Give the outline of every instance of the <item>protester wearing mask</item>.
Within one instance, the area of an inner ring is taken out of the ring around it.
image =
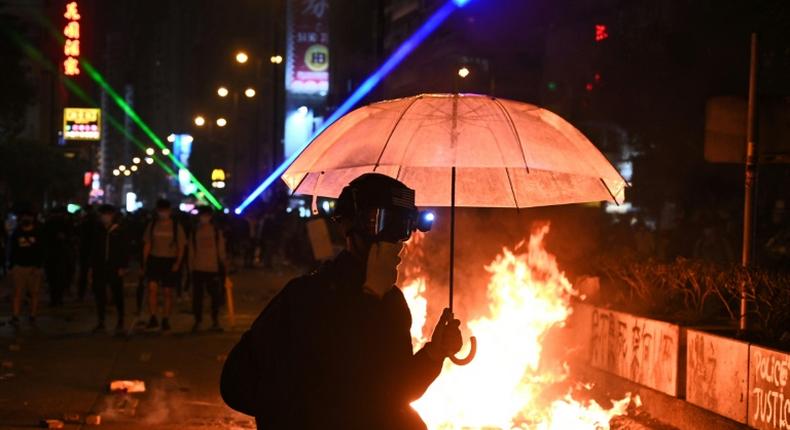
[[[223,288],[226,264],[225,241],[223,234],[212,221],[213,211],[209,206],[203,206],[198,209],[198,225],[194,228],[189,241],[189,249],[190,269],[192,273],[193,307],[195,322],[193,328],[194,333],[199,330],[202,322],[203,312],[203,302],[204,292],[209,294],[211,306],[212,330],[221,331],[218,317],[220,308],[223,302]]]
[[[29,212],[19,213],[19,223],[11,238],[11,243],[9,251],[9,261],[10,273],[14,287],[13,314],[10,324],[18,327],[23,298],[27,292],[30,296],[30,323],[34,324],[38,309],[39,291],[42,279],[42,268],[44,260],[43,244],[39,233],[36,228],[33,214]]]
[[[185,249],[185,232],[172,217],[170,201],[164,199],[157,201],[155,217],[149,224],[144,232],[143,263],[148,284],[149,304],[151,315],[148,325],[149,330],[159,328],[158,311],[158,291],[161,286],[163,296],[163,307],[161,328],[164,332],[170,330],[169,317],[172,311],[173,291],[177,286],[179,279],[180,269]]]
[[[410,331],[411,317],[405,298],[396,285],[399,254],[414,229],[426,231],[431,227],[419,222],[426,219],[415,209],[415,192],[398,181],[380,174],[364,174],[344,189],[337,202],[335,215],[346,233],[346,249],[332,261],[314,273],[293,280],[272,300],[230,353],[224,365],[220,387],[223,398],[230,407],[256,417],[258,429],[399,430],[424,430],[426,426],[409,404],[421,396],[440,373],[445,358],[459,351],[462,344],[459,323],[448,310],[443,313],[433,333],[432,340],[417,353],[413,353]]]
[[[90,248],[90,271],[93,291],[96,303],[98,322],[94,332],[105,332],[105,313],[107,298],[107,290],[109,287],[117,311],[118,317],[115,329],[117,335],[122,334],[124,326],[124,309],[123,278],[127,272],[128,262],[128,241],[117,220],[116,209],[111,205],[106,204],[99,207],[98,211],[100,224],[92,236],[93,241]]]

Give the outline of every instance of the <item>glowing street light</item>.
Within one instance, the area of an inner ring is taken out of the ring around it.
[[[129,176],[131,175],[131,171],[129,170],[124,170],[123,173],[125,176]]]
[[[251,88],[247,88],[244,93],[246,97],[251,98],[255,96],[256,94],[256,93],[255,89]]]
[[[235,58],[238,63],[243,64],[247,62],[249,58],[247,54],[243,51],[239,51],[236,55]]]
[[[139,164],[141,161],[142,160],[138,157],[134,157],[132,160],[134,164]]]
[[[150,165],[153,164],[154,160],[154,159],[150,157],[146,157],[145,160],[146,163]]]
[[[227,125],[227,121],[225,118],[221,117],[216,120],[216,125],[219,127],[224,127]]]
[[[132,172],[136,172],[138,170],[138,166],[136,165],[132,165],[130,168]]]
[[[150,147],[148,147],[145,152],[146,152],[146,154],[150,156],[154,155],[155,151],[154,148]]]
[[[206,121],[204,117],[199,115],[194,118],[194,124],[199,127],[203,126],[204,125]]]
[[[126,166],[125,165],[121,165],[118,167],[118,171],[119,170],[122,172],[126,170]]]
[[[170,154],[170,150],[167,148],[162,148],[162,150],[161,151],[164,156],[168,156]]]
[[[220,86],[217,90],[217,92],[218,96],[223,97],[223,98],[229,95],[229,91],[226,87],[222,86]]]
[[[114,169],[112,172],[113,175],[115,176],[119,176],[121,173],[119,169]]]
[[[171,143],[175,142],[176,138],[175,134],[172,134],[171,132],[171,134],[167,136],[167,141]]]
[[[458,70],[458,74],[461,78],[465,78],[470,74],[470,70],[466,67],[463,67]]]
[[[275,56],[271,56],[270,59],[271,63],[276,64],[281,64],[283,60],[283,57],[280,55],[273,55]]]

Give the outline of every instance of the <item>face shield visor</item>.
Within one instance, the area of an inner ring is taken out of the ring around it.
[[[355,230],[367,237],[373,242],[385,241],[394,243],[408,240],[414,231],[427,232],[431,230],[435,216],[432,212],[426,211],[419,211],[415,209],[397,208],[375,208],[366,211],[367,216],[357,218],[358,222]]]

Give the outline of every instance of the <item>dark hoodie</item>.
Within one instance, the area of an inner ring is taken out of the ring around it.
[[[126,237],[121,227],[117,223],[113,223],[110,227],[105,227],[102,223],[97,223],[94,232],[90,236],[91,240],[89,261],[92,268],[97,269],[118,270],[116,269],[128,267],[128,249],[129,245]]]
[[[430,359],[425,348],[413,355],[410,332],[411,316],[403,294],[395,287],[380,300],[362,291],[365,272],[363,263],[344,251],[337,258],[314,273],[291,281],[269,304],[230,353],[223,369],[221,391],[224,400],[232,408],[256,417],[258,428],[270,430],[291,429],[354,429],[402,430],[425,429],[425,425],[408,404],[420,397],[440,373],[443,364]]]

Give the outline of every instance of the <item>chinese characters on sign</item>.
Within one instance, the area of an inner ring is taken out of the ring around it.
[[[64,108],[64,122],[63,135],[65,140],[81,140],[96,141],[100,140],[101,132],[101,122],[100,124],[101,113],[100,109],[90,108]]]
[[[286,88],[290,93],[324,96],[328,90],[329,84],[329,51],[328,12],[329,4],[328,0],[291,0],[289,11],[289,18],[287,40]]]
[[[67,23],[63,31],[65,38],[63,51],[66,58],[63,62],[64,74],[68,76],[75,76],[80,74],[79,62],[80,52],[80,21],[81,17],[78,10],[78,4],[75,0],[66,4],[66,10],[64,14]]]

